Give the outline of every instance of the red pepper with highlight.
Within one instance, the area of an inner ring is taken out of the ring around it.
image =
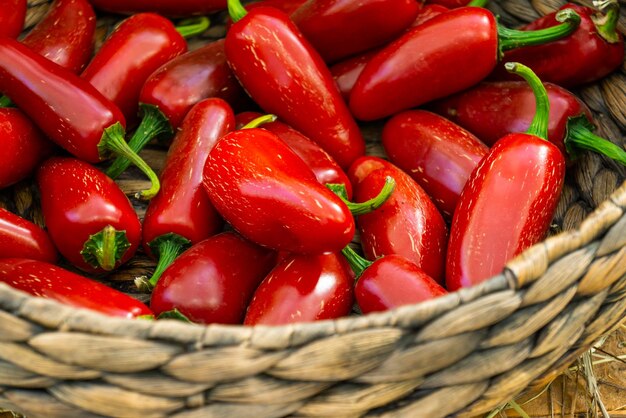
[[[51,263],[55,263],[58,258],[58,253],[46,231],[37,225],[3,208],[0,208],[0,258],[24,258],[43,261]]]
[[[235,128],[235,119],[232,109],[221,98],[204,99],[193,107],[183,122],[170,147],[160,176],[161,188],[158,194],[150,201],[143,220],[143,247],[148,254],[158,258],[158,264],[149,282],[144,280],[136,283],[141,286],[154,287],[163,271],[187,247],[218,233],[221,229],[224,222],[211,203],[203,188],[203,169],[209,153],[217,141],[224,135]]]
[[[417,265],[436,281],[443,281],[446,243],[447,239],[447,227],[442,216],[425,191],[407,174],[389,162],[377,157],[367,156],[359,159],[351,166],[348,175],[352,182],[356,202],[362,202],[375,196],[381,189],[389,176],[395,180],[396,188],[386,202],[371,213],[360,215],[357,222],[360,233],[361,244],[367,258],[373,260],[384,255],[396,254],[401,255]]]
[[[351,312],[353,304],[353,278],[348,265],[340,254],[336,253],[317,255],[298,255],[292,254],[282,259],[264,279],[256,290],[247,308],[244,325],[279,325],[302,322],[309,322],[326,319],[335,319],[347,315]]]
[[[37,175],[37,183],[40,191],[42,212],[50,236],[61,254],[71,263],[82,270],[93,273],[101,273],[112,270],[129,260],[133,256],[141,241],[141,223],[133,207],[124,193],[109,177],[88,163],[70,157],[54,157],[45,162],[39,169]]]
[[[41,261],[21,258],[0,259],[0,281],[31,295],[55,300],[69,306],[87,309],[111,316],[129,318],[134,318],[146,316],[153,316],[152,311],[144,304],[134,298],[94,280],[79,275],[52,264]]]
[[[0,37],[4,37],[17,38],[22,31],[24,26],[27,8],[27,0],[0,0]]]
[[[233,232],[224,232],[197,243],[182,254],[164,271],[152,293],[150,305],[156,315],[176,309],[193,322],[208,324],[213,323],[230,324],[240,324],[244,319],[246,308],[255,290],[267,274],[275,265],[276,253],[256,245]]]
[[[147,175],[152,183],[152,187],[139,195],[144,198],[150,198],[158,191],[159,185],[158,178],[152,169],[130,149],[124,138],[125,118],[119,109],[88,82],[68,70],[32,51],[27,46],[9,38],[0,38],[0,91],[4,93],[41,129],[48,138],[78,158],[91,163],[98,163],[108,158],[110,154],[123,155],[129,159]]]
[[[340,94],[328,69],[319,55],[307,41],[286,14],[274,8],[258,7],[247,13],[238,0],[229,0],[229,11],[234,23],[226,35],[225,48],[228,63],[243,86],[253,99],[265,112],[277,115],[282,120],[318,144],[344,168],[357,158],[365,153],[365,144],[359,128],[354,120]]]
[[[501,272],[507,262],[527,248],[543,239],[547,233],[559,200],[565,177],[565,158],[557,147],[545,139],[547,135],[549,101],[545,88],[529,68],[517,63],[507,63],[507,68],[524,77],[531,86],[536,95],[536,116],[526,132],[509,134],[497,141],[472,173],[460,197],[451,226],[446,265],[446,288],[451,291],[477,284]]]

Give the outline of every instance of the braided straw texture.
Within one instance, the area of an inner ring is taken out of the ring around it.
[[[24,294],[0,284],[0,406],[33,417],[239,417],[267,418],[289,416],[330,417],[409,417],[480,416],[533,386],[545,384],[623,320],[626,309],[626,188],[624,168],[595,155],[583,155],[569,171],[567,182],[554,222],[554,234],[509,263],[501,274],[480,285],[429,302],[384,313],[349,317],[332,321],[276,327],[200,326],[170,320],[150,321],[115,319]],[[578,92],[595,114],[599,134],[623,146],[626,127],[626,76],[622,70]],[[490,5],[504,23],[513,26],[556,9],[562,3],[551,1],[504,0]],[[27,181],[0,194],[0,204],[41,224],[36,189]],[[153,263],[140,256],[109,280],[115,287],[131,292],[133,277],[151,270]],[[379,126],[367,125],[363,130],[371,142],[368,152],[380,155]],[[130,195],[146,184],[127,175],[118,181]],[[142,155],[158,169],[165,151],[153,148]],[[32,5],[28,22],[33,23],[48,4]]]

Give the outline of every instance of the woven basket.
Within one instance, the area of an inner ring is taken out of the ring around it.
[[[480,416],[532,387],[547,383],[624,319],[626,306],[626,188],[624,168],[595,155],[583,155],[571,169],[554,222],[556,233],[510,262],[501,274],[480,285],[428,302],[379,314],[279,327],[208,326],[192,325],[170,320],[150,321],[115,319],[24,294],[0,284],[0,408],[18,411],[30,417],[205,417],[362,416],[409,417]],[[620,71],[578,92],[594,112],[599,134],[623,146],[626,123],[626,67]],[[562,2],[507,0],[489,5],[507,25],[514,26],[559,8]],[[0,204],[41,224],[36,191],[31,182],[24,182],[0,194]],[[132,292],[132,277],[149,272],[154,264],[140,255],[108,281],[119,289]],[[370,124],[363,129],[370,141],[369,154],[382,154],[378,139],[381,126]],[[130,195],[146,185],[129,171],[119,182]],[[165,150],[149,149],[142,154],[157,170],[162,164]],[[32,5],[27,24],[32,25],[48,5],[44,0]]]

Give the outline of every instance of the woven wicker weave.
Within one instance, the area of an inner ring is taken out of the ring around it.
[[[281,327],[201,326],[166,320],[153,322],[115,319],[28,296],[0,284],[0,408],[18,411],[30,417],[204,417],[363,416],[408,417],[479,416],[529,388],[549,381],[624,319],[626,306],[626,188],[624,168],[595,155],[583,155],[569,171],[567,184],[554,221],[556,234],[535,246],[508,264],[502,274],[480,285],[429,302],[384,313]],[[626,123],[626,67],[602,81],[578,92],[595,114],[600,134],[623,146]],[[562,5],[556,1],[507,0],[489,5],[509,26],[533,19]],[[41,223],[36,190],[28,181],[0,194],[0,204]],[[130,291],[134,275],[147,273],[153,264],[140,257],[111,279],[116,287]],[[375,141],[380,127],[367,125],[364,132],[372,141],[369,152],[379,155],[381,148]],[[130,194],[146,185],[127,174],[119,182]],[[144,151],[144,156],[158,168],[164,158],[163,150]],[[48,4],[42,0],[40,7],[32,3],[28,23],[33,24]]]

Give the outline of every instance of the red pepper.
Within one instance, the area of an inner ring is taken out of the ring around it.
[[[235,118],[232,110],[227,103],[220,99],[214,98],[204,100],[195,105],[184,120],[171,145],[160,177],[162,186],[158,194],[150,201],[143,220],[143,246],[147,253],[159,257],[159,262],[149,283],[148,288],[154,287],[164,269],[186,248],[217,233],[222,227],[223,221],[211,203],[203,188],[203,170],[207,157],[217,140],[235,127]]]
[[[354,159],[365,153],[365,143],[358,127],[341,96],[327,67],[286,14],[276,9],[259,7],[247,12],[237,0],[230,0],[231,17],[234,23],[226,36],[225,49],[228,62],[236,76],[253,99],[265,112],[275,114],[282,120],[318,144],[345,169]]]
[[[141,224],[134,209],[123,191],[106,175],[89,164],[73,158],[65,157],[54,157],[45,162],[38,170],[37,181],[40,190],[42,213],[50,235],[58,250],[72,264],[85,271],[99,273],[112,270],[130,259],[138,248],[141,238]]]
[[[438,283],[415,264],[402,256],[393,254],[380,257],[372,262],[366,260],[361,257],[348,246],[342,251],[357,276],[357,280],[354,292],[358,306],[363,314],[379,311],[384,311],[405,305],[415,304],[444,295],[448,292]]]
[[[246,308],[255,290],[266,275],[275,265],[276,253],[258,246],[231,232],[225,232],[209,238],[191,247],[178,257],[164,272],[153,291],[150,304],[156,314],[177,309],[193,322],[204,323],[240,324],[244,318]]]
[[[0,38],[0,90],[4,93],[53,141],[80,159],[93,163],[99,162],[107,158],[109,153],[126,156],[146,174],[152,182],[152,188],[141,193],[142,197],[149,198],[158,192],[159,185],[158,178],[151,168],[129,148],[124,138],[125,119],[119,109],[85,80],[34,52],[24,45],[9,38]]]
[[[533,91],[527,83],[518,81],[504,81],[500,82],[485,82],[458,94],[441,100],[433,104],[433,109],[478,136],[488,145],[492,145],[500,138],[506,134],[525,131],[530,125],[536,110],[535,100]],[[551,83],[544,83],[550,103],[548,133],[548,140],[557,146],[566,157],[575,157],[582,150],[590,150],[604,155],[626,165],[626,152],[620,147],[592,133],[594,127],[591,113],[585,104],[570,91]]]
[[[211,151],[204,169],[204,186],[213,204],[226,221],[247,238],[259,244],[278,250],[314,254],[339,251],[352,240],[355,229],[353,217],[346,205],[328,189],[319,183],[310,168],[281,140],[271,132],[258,128],[253,128],[232,132],[222,137]]]
[[[317,255],[290,255],[280,261],[261,283],[255,292],[249,304],[244,321],[244,325],[277,325],[337,318],[348,315],[352,311],[353,301],[353,279],[343,257],[337,253]]]
[[[316,0],[306,2],[294,12],[290,16],[301,32],[326,62],[335,62],[341,59],[385,44],[395,38],[412,24],[422,4],[414,0]]]
[[[17,38],[22,31],[24,26],[27,7],[27,0],[0,0],[0,37],[6,37]]]
[[[383,255],[398,254],[412,261],[437,281],[443,281],[445,252],[447,237],[447,227],[441,214],[424,190],[409,176],[391,163],[377,157],[367,156],[359,159],[351,166],[348,174],[353,184],[355,201],[362,202],[376,195],[388,177],[394,178],[397,186],[387,201],[374,211],[357,217],[362,247],[367,258],[373,260]]]
[[[472,1],[466,0],[428,0],[425,7],[432,6],[439,6],[444,7],[448,9],[453,9],[466,6],[484,7],[488,1],[486,0],[470,0]]]
[[[531,67],[536,74],[545,82],[552,82],[564,87],[573,87],[595,81],[611,73],[622,65],[624,58],[624,41],[623,36],[617,29],[620,7],[618,2],[608,2],[609,8],[606,15],[598,15],[594,9],[584,6],[569,3],[563,6],[559,10],[575,10],[581,17],[581,22],[577,29],[570,35],[560,40],[543,45],[514,49],[504,54],[503,62],[510,61],[519,62]],[[553,27],[558,23],[555,17],[557,11],[542,17],[526,26],[523,30],[535,30]],[[503,67],[499,67],[492,75],[492,79],[511,79],[509,73],[505,71]]]
[[[423,110],[412,110],[399,113],[385,123],[382,133],[382,143],[390,161],[410,175],[428,194],[438,208],[448,220],[452,218],[459,196],[469,176],[479,162],[488,153],[488,147],[468,131],[440,116]]]
[[[0,208],[0,258],[25,258],[55,263],[58,258],[58,253],[46,231],[37,225],[19,216],[14,214],[3,208]]]
[[[352,198],[352,186],[346,174],[332,157],[315,143],[296,130],[285,124],[278,121],[263,124],[262,128],[267,130],[273,133],[286,143],[309,167],[314,173],[318,181],[322,184],[342,184],[346,189],[347,200]],[[237,126],[240,127],[263,115],[259,113],[253,112],[246,112],[236,115]]]
[[[420,25],[440,14],[448,12],[451,8],[438,4],[424,4],[410,27],[415,27]]]
[[[75,73],[79,72],[91,58],[94,47],[94,39],[96,24],[96,17],[92,7],[86,0],[56,0],[51,4],[47,13],[42,19],[21,41],[32,50],[63,67]]]
[[[151,13],[140,13],[132,16],[122,21],[109,36],[80,76],[88,81],[106,97],[118,106],[128,122],[137,118],[139,95],[144,82],[155,70],[175,57],[187,51],[187,43],[171,21],[161,16]]]
[[[224,49],[224,40],[220,39],[176,57],[153,72],[143,85],[139,98],[140,103],[157,107],[165,116],[174,130],[178,128],[189,110],[201,100],[212,97],[217,97],[225,100],[234,108],[238,107],[247,96],[241,87],[227,64]]]
[[[193,15],[206,15],[226,9],[226,0],[125,0],[89,0],[92,5],[97,8],[104,11],[123,14],[133,14],[141,12],[152,12],[171,17],[183,17]]]
[[[244,6],[247,11],[251,10],[258,7],[272,7],[282,11],[288,15],[290,15],[298,9],[302,5],[307,1],[305,0],[258,0],[260,1],[247,2]],[[226,30],[229,30],[232,24],[232,20],[229,18],[227,18],[226,26]]]
[[[559,20],[567,22],[541,32],[526,32],[512,30],[497,24],[494,15],[488,10],[476,7],[462,7],[439,15],[414,28],[379,52],[365,67],[357,80],[350,96],[350,108],[355,117],[362,120],[379,119],[471,87],[489,75],[496,65],[500,54],[504,51],[522,45],[545,43],[567,35],[573,31],[580,20],[573,10],[565,10],[559,13]]]
[[[540,81],[528,67],[514,63],[507,63],[507,67],[524,77],[532,87],[537,99],[537,114],[527,132],[510,134],[499,140],[472,173],[460,197],[451,226],[446,269],[446,288],[451,291],[479,283],[502,271],[506,262],[545,237],[557,206],[564,181],[565,169],[565,159],[557,147],[546,140],[549,102],[547,94]]]
[[[111,316],[134,318],[141,316],[152,316],[152,311],[145,305],[132,297],[96,281],[79,275],[49,263],[21,258],[0,259],[0,281],[34,296],[52,299],[73,307],[89,309]]]
[[[40,163],[52,153],[54,147],[52,143],[46,139],[42,133],[18,108],[0,108],[0,136],[2,144],[2,151],[0,155],[0,189],[11,185],[29,176],[38,167]]]

